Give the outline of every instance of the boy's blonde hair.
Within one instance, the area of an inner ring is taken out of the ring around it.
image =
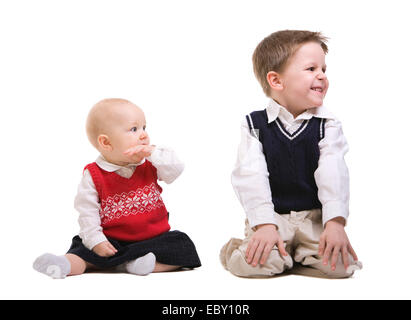
[[[270,87],[266,79],[268,72],[273,71],[280,73],[282,72],[290,59],[300,46],[308,42],[316,42],[320,44],[326,55],[328,52],[328,48],[326,44],[327,40],[320,32],[315,32],[299,30],[283,30],[271,34],[260,42],[254,51],[252,59],[254,72],[263,89],[264,93],[268,96],[270,96]]]

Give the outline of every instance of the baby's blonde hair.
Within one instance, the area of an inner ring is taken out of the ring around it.
[[[125,99],[117,98],[108,98],[102,100],[98,102],[93,106],[89,112],[86,122],[86,130],[88,138],[90,142],[94,147],[98,149],[98,136],[101,134],[107,134],[107,123],[110,119],[114,112],[114,108],[123,105],[128,104],[135,105],[129,101]]]

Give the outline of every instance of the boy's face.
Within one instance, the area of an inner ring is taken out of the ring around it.
[[[150,141],[149,137],[145,130],[146,126],[146,122],[144,114],[140,108],[132,104],[128,104],[117,108],[108,116],[112,118],[108,120],[108,135],[112,148],[109,155],[111,159],[117,162],[127,162],[128,158],[122,153],[132,147],[139,145],[149,145]]]
[[[282,82],[283,88],[280,93],[282,102],[286,108],[294,114],[298,114],[303,112],[308,109],[315,108],[321,106],[327,92],[329,84],[328,80],[325,74],[326,69],[325,58],[325,54],[320,44],[315,42],[310,42],[302,45],[288,61],[286,68],[280,75]]]

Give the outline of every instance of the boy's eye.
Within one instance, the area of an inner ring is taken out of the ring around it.
[[[145,131],[146,130],[146,126],[143,126],[143,130]]]
[[[313,71],[316,69],[314,67],[310,67],[306,70]]]

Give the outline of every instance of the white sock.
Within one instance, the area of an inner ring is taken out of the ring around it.
[[[146,275],[152,272],[154,269],[156,261],[156,258],[154,254],[150,252],[144,256],[136,259],[125,264],[125,268],[127,272],[138,275]]]
[[[68,259],[64,256],[57,256],[52,254],[46,253],[36,259],[33,264],[33,268],[37,271],[47,275],[55,279],[63,279],[69,274],[71,269],[71,265]]]

